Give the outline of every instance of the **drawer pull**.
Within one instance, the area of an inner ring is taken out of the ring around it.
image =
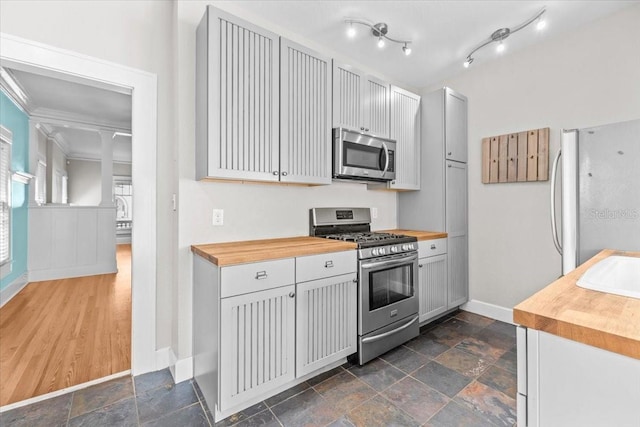
[[[423,264],[418,264],[419,269],[420,268],[423,268]]]
[[[330,268],[334,267],[333,261],[331,260],[327,261],[326,261],[324,266],[326,267],[324,268]]]
[[[436,248],[436,245],[434,244],[433,244],[429,247],[433,250],[437,249]]]
[[[294,298],[295,297],[295,293],[294,292],[290,292],[289,295],[290,298]]]
[[[260,271],[256,273],[255,279],[259,280],[268,278],[267,277],[267,275],[266,271]]]

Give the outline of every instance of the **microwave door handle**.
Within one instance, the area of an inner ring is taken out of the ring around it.
[[[387,145],[382,140],[382,145],[384,150],[385,158],[385,165],[383,170],[382,172],[383,176],[387,171],[389,164],[389,151]]]

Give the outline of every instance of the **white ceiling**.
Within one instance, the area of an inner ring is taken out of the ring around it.
[[[348,60],[366,67],[401,84],[417,89],[427,87],[466,71],[461,65],[469,52],[489,37],[493,31],[505,27],[513,27],[534,16],[544,7],[548,25],[543,32],[537,32],[533,24],[505,40],[506,47],[505,55],[563,33],[640,2],[636,1],[358,1],[314,1],[310,0],[290,1],[275,0],[265,1],[236,1],[223,3],[231,10],[242,11],[243,15],[285,29],[287,33],[306,39]],[[26,107],[30,115],[43,122],[66,144],[70,158],[100,158],[99,137],[95,129],[106,129],[131,132],[131,95],[123,92],[11,69],[11,74],[27,94],[28,100]],[[388,42],[382,50],[378,48],[368,28],[357,25],[357,36],[350,40],[346,35],[347,25],[343,22],[346,17],[363,19],[373,23],[384,22],[389,26],[389,37],[412,40],[412,55],[404,56],[400,45]],[[118,161],[131,161],[130,137],[116,137],[114,159]],[[492,44],[475,53],[473,67],[499,57]]]
[[[99,130],[130,133],[132,108],[130,95],[122,91],[110,90],[94,86],[13,69],[7,69],[12,78],[20,87],[28,99],[23,106],[34,121],[43,124],[43,130],[58,141],[68,158],[96,160],[102,158]],[[127,136],[116,136],[113,140],[113,155],[116,162],[131,162],[131,138]]]
[[[505,27],[514,27],[534,16],[546,6],[547,27],[540,33],[533,24],[512,35],[505,41],[506,49],[502,56],[566,32],[639,2],[635,1],[284,1],[228,1],[229,9],[246,11],[247,16],[256,16],[323,46],[345,57],[414,88],[425,88],[465,71],[462,65],[468,53],[498,29]],[[383,49],[379,49],[370,30],[363,26],[356,26],[358,33],[353,40],[346,36],[347,24],[343,23],[346,17],[363,19],[374,23],[385,22],[389,28],[388,35],[394,38],[412,40],[412,54],[408,57],[403,54],[401,45],[388,42]],[[498,57],[493,44],[477,52],[472,67]]]

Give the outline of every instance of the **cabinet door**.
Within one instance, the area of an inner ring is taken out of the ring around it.
[[[378,136],[388,138],[390,133],[390,84],[371,76],[367,76],[363,79],[364,85],[364,104],[362,108],[364,115],[363,119],[364,132]]]
[[[420,184],[420,96],[391,85],[390,132],[390,138],[397,141],[395,159],[396,179],[390,183],[390,189],[419,190]]]
[[[310,184],[331,184],[331,91],[331,59],[281,37],[280,56],[281,60],[280,103],[280,148],[281,152],[280,181]]]
[[[208,130],[206,137],[208,148],[208,177],[255,180],[277,181],[279,176],[279,36],[213,7],[208,7],[208,41],[206,53],[209,57],[207,75],[207,114]],[[199,86],[198,91],[205,90]]]
[[[364,75],[350,66],[333,61],[333,127],[343,127],[352,130],[364,132],[365,128],[363,122],[363,112],[362,107],[364,102],[363,87]]]
[[[467,210],[467,164],[451,161],[446,161],[446,214],[445,223],[448,236],[449,290],[448,295],[449,308],[457,306],[467,301],[468,297],[468,265]]]
[[[419,259],[419,321],[424,322],[429,320],[447,310],[447,254],[440,255]]]
[[[467,162],[467,99],[462,95],[455,92],[446,87],[444,100],[445,106],[445,151],[446,159],[453,160],[460,162]]]
[[[296,333],[296,376],[300,377],[347,356],[357,351],[357,285],[355,273],[341,275],[297,284]]]
[[[294,379],[295,299],[295,284],[278,288],[221,299],[220,321],[223,326],[220,331],[220,410],[223,411],[284,384]]]

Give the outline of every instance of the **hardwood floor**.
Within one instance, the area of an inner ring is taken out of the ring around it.
[[[118,245],[117,256],[118,273],[29,283],[22,291],[0,309],[0,406],[23,400],[103,377],[130,369],[131,363],[131,245]]]

